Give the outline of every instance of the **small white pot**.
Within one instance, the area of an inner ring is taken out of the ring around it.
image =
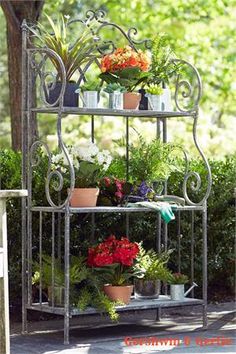
[[[174,110],[173,109],[171,99],[171,92],[169,88],[165,88],[164,87],[163,92],[161,96],[161,109],[162,111],[166,111],[170,112]]]
[[[149,109],[156,111],[161,111],[161,105],[162,101],[161,97],[163,96],[159,95],[146,94],[146,96],[148,99]]]

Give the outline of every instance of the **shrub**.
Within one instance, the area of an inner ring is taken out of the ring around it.
[[[215,289],[217,294],[220,285],[226,288],[226,292],[233,291],[234,268],[233,261],[235,210],[233,193],[235,188],[236,162],[236,156],[231,156],[222,161],[214,160],[210,161],[213,178],[212,191],[208,201],[208,261],[209,289]],[[21,203],[20,199],[13,199],[8,201],[8,236],[10,295],[11,303],[19,301],[19,296],[21,280]],[[130,214],[130,234],[132,239],[138,242],[143,241],[144,248],[156,248],[156,215],[152,213],[136,214]],[[16,153],[10,150],[1,150],[0,155],[0,180],[2,189],[16,189],[21,188],[21,158],[20,153]],[[74,215],[71,219],[71,253],[75,255],[84,254],[93,238],[88,236],[92,234],[91,214],[84,215]],[[125,214],[96,214],[95,235],[94,240],[99,241],[111,234],[121,236],[125,234]],[[182,261],[181,272],[188,274],[190,258],[189,254],[190,244],[190,213],[181,213],[181,232],[183,236],[181,241]],[[44,183],[47,169],[47,161],[43,159],[34,175],[34,203],[38,205],[47,205],[45,195]],[[196,262],[195,273],[195,280],[200,286],[202,274],[201,272],[202,250],[201,234],[202,230],[201,221],[201,213],[195,211],[195,258]],[[177,249],[177,233],[176,222],[171,222],[168,227],[169,233],[168,248],[176,249],[171,256],[172,263],[171,268],[175,272],[178,254]],[[48,236],[51,232],[51,216],[44,213],[43,238],[44,252],[51,255],[51,242]],[[182,195],[180,181],[183,180],[183,172],[176,172],[171,175],[169,181],[168,194]],[[205,177],[206,173],[203,163],[199,160],[191,160],[191,167],[202,175],[202,188],[206,187]],[[36,214],[33,220],[33,254],[36,258],[38,251],[38,219]],[[190,193],[190,197],[194,197],[194,193]],[[122,178],[120,170],[118,177]],[[116,161],[117,166],[121,165]]]

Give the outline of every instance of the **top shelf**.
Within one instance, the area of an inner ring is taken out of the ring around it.
[[[112,109],[96,108],[96,109],[73,107],[62,107],[61,112],[62,114],[83,115],[107,116],[116,116],[135,117],[158,118],[190,117],[194,116],[195,112],[180,112],[174,111],[170,112],[166,111],[139,110],[120,110]],[[38,113],[47,113],[58,114],[60,110],[59,111],[59,107],[41,107],[37,108],[32,108],[31,111]]]

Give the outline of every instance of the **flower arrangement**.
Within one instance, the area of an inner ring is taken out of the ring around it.
[[[168,282],[171,284],[184,284],[188,282],[189,280],[187,276],[188,275],[185,275],[181,273],[173,273],[169,275]]]
[[[98,180],[101,176],[108,168],[112,160],[112,158],[108,150],[100,150],[95,143],[90,142],[82,146],[71,146],[67,147],[70,156],[75,170],[75,187],[85,188],[97,186]],[[66,173],[68,166],[68,162],[65,157],[63,153],[52,155],[52,160],[53,168],[56,169],[60,168],[63,173]]]
[[[102,205],[118,205],[122,204],[125,197],[130,193],[132,189],[132,185],[124,180],[113,177],[104,177],[100,180],[99,185],[100,191],[99,200],[99,204]]]
[[[104,81],[108,83],[120,83],[120,85],[125,87],[129,91],[133,91],[138,85],[146,80],[150,75],[148,71],[150,64],[150,60],[146,53],[141,50],[136,51],[129,46],[127,46],[123,48],[117,48],[112,54],[108,54],[103,57],[101,63],[101,71],[100,78]]]
[[[139,252],[139,245],[136,243],[130,242],[126,237],[122,237],[119,241],[114,235],[112,235],[106,239],[106,240],[94,247],[89,248],[88,253],[87,264],[95,269],[103,280],[105,284],[109,284],[115,286],[119,286],[126,285],[129,279],[134,276],[134,272],[132,268],[134,262]]]

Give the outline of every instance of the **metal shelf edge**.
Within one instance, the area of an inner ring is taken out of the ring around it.
[[[81,213],[114,213],[112,212],[120,213],[151,212],[156,212],[155,210],[147,208],[141,207],[138,208],[134,207],[135,208],[129,207],[130,208],[124,207],[113,207],[97,206],[99,207],[94,207],[74,208],[70,207],[69,209],[70,213],[74,214]],[[63,213],[65,212],[65,208],[60,209],[58,208],[42,206],[36,206],[31,208],[31,211],[40,212],[38,211],[49,212]],[[176,211],[204,211],[204,206],[180,206],[178,207],[177,207]]]
[[[142,300],[132,299],[128,305],[122,306],[116,306],[117,312],[120,312],[138,310],[153,309],[161,307],[164,308],[199,305],[203,305],[203,300],[199,299],[191,298],[186,298],[182,301],[174,301],[170,299],[170,297],[162,295],[159,299],[146,300]],[[64,315],[64,307],[53,307],[49,306],[47,302],[42,304],[36,303],[38,304],[27,305],[26,308],[32,310],[40,311],[62,315]],[[94,308],[90,307],[83,311],[78,310],[80,309],[72,308],[70,310],[70,315],[72,316],[82,315],[97,314],[101,313]]]
[[[190,112],[170,111],[172,112],[164,111],[138,110],[125,110],[105,109],[101,108],[95,109],[91,109],[72,107],[63,107],[61,110],[57,107],[40,107],[36,108],[32,108],[31,111],[37,113],[48,113],[57,114],[60,112],[63,114],[84,115],[108,116],[119,116],[136,117],[159,118],[163,118],[186,117],[191,117],[195,115],[195,112]]]

